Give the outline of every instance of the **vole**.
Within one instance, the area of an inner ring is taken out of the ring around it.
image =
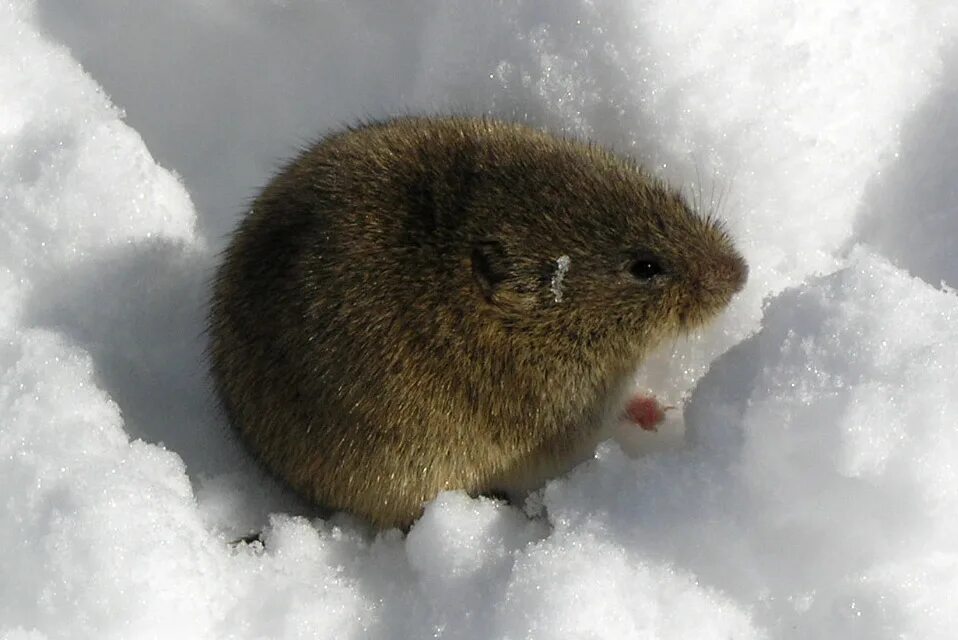
[[[326,507],[360,515],[379,527],[408,527],[440,490],[459,489],[472,493],[519,493],[568,468],[595,444],[606,416],[623,408],[634,372],[648,351],[662,341],[703,324],[723,309],[746,282],[747,266],[719,221],[693,211],[679,192],[630,161],[600,147],[509,122],[469,117],[403,117],[341,130],[305,149],[269,182],[234,233],[215,278],[209,322],[211,371],[218,394],[232,424],[264,464],[306,497]]]

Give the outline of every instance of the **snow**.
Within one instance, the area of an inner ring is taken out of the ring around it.
[[[348,3],[68,0],[4,0],[0,5],[0,576],[0,638],[424,638],[951,638],[958,623],[958,262],[953,246],[958,217],[957,166],[958,11],[951,2],[714,0],[481,4],[468,2]],[[216,255],[249,198],[296,145],[340,124],[397,112],[488,112],[591,138],[632,155],[725,219],[750,263],[750,284],[710,329],[663,347],[640,371],[636,382],[678,408],[655,435],[632,431],[599,446],[594,458],[537,493],[524,508],[449,492],[434,500],[408,535],[375,532],[346,514],[322,517],[261,472],[238,444],[213,403],[202,354],[204,306]],[[261,529],[263,542],[232,542]]]
[[[571,258],[564,254],[556,259],[556,269],[551,279],[550,286],[550,290],[556,303],[560,303],[563,298],[563,282],[571,265]]]

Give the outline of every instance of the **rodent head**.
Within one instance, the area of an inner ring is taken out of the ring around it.
[[[536,150],[535,158],[523,158],[523,148],[498,168],[492,195],[484,196],[482,186],[476,187],[476,206],[484,210],[471,249],[471,266],[477,289],[492,309],[515,332],[549,333],[600,350],[623,350],[628,357],[638,356],[659,340],[695,328],[715,316],[745,284],[748,268],[719,221],[693,213],[680,193],[631,164],[599,148],[561,140],[550,147]]]

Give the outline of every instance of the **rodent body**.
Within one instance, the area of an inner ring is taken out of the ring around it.
[[[264,188],[233,237],[216,278],[210,315],[211,367],[217,389],[232,423],[265,464],[305,496],[327,507],[354,512],[381,527],[408,526],[439,491],[455,488],[477,493],[525,490],[567,467],[593,446],[604,418],[622,404],[622,396],[644,354],[663,339],[699,325],[721,310],[744,283],[747,267],[718,223],[693,213],[679,194],[632,164],[598,147],[495,120],[450,117],[396,119],[332,134],[299,155]]]

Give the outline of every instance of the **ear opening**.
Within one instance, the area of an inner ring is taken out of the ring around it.
[[[507,253],[502,243],[496,240],[483,240],[475,243],[472,248],[471,257],[472,271],[475,279],[484,296],[488,301],[492,302],[498,289],[508,277],[510,270],[510,261]]]

